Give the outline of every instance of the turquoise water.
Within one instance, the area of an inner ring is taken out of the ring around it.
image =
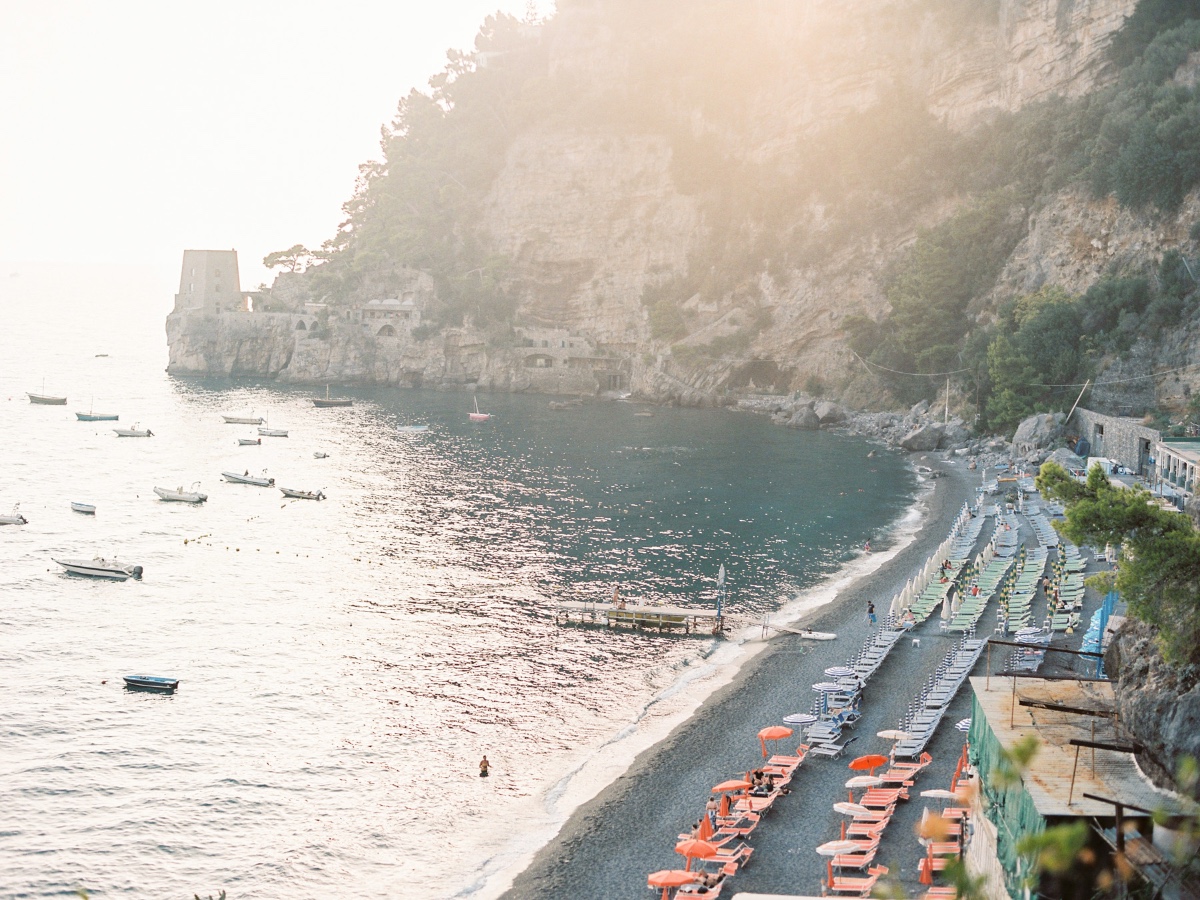
[[[598,403],[552,412],[543,397],[481,394],[488,424],[468,423],[471,394],[377,388],[347,389],[353,408],[315,410],[308,389],[167,377],[160,299],[147,283],[42,269],[0,285],[8,329],[0,333],[0,425],[7,437],[0,477],[0,509],[19,501],[30,525],[0,527],[0,665],[8,687],[0,701],[0,863],[6,896],[48,898],[84,887],[94,896],[205,896],[223,888],[236,898],[444,896],[467,892],[558,821],[564,777],[713,651],[714,640],[554,626],[555,599],[607,599],[616,584],[630,601],[712,606],[719,565],[728,571],[730,616],[754,621],[855,558],[868,537],[882,546],[887,528],[911,505],[916,485],[900,460],[845,436],[791,432],[737,412],[656,409],[653,418],[636,417],[634,403]],[[145,566],[143,582],[101,583],[64,576],[50,558],[104,553]],[[219,472],[266,469],[282,486],[325,491],[326,502],[284,501],[279,491],[225,484]],[[220,415],[254,410],[291,435],[252,447],[235,446],[253,427],[222,425]],[[79,424],[72,413],[90,406],[153,429],[154,439],[118,439],[105,423]],[[183,682],[172,698],[123,691],[119,676],[135,672],[173,675]],[[199,482],[211,500],[199,508],[158,502],[150,488]],[[68,394],[68,407],[31,407],[21,392],[42,389]],[[97,503],[94,519],[70,512],[71,499]],[[483,752],[496,768],[485,783],[475,773]],[[399,433],[401,424],[429,424],[427,434]]]

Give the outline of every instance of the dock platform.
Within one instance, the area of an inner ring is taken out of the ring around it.
[[[723,616],[719,616],[715,610],[667,606],[657,606],[628,604],[622,609],[611,603],[597,603],[582,601],[558,601],[555,608],[555,622],[562,624],[574,621],[583,624],[604,624],[608,627],[620,626],[664,630],[681,629],[688,633],[718,634],[723,629]]]

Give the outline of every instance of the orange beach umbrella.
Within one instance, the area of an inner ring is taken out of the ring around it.
[[[849,768],[856,771],[867,770],[872,774],[876,768],[885,765],[888,761],[888,757],[876,754],[856,758],[849,763]]]
[[[730,799],[730,795],[727,793],[722,795],[718,809],[718,816],[724,818],[730,816],[730,808],[731,804]]]
[[[689,871],[681,870],[662,870],[648,875],[648,886],[663,889],[662,900],[667,900],[670,889],[695,882],[695,875]]]
[[[768,757],[765,742],[783,739],[792,736],[793,732],[792,729],[782,726],[769,726],[762,729],[758,734],[762,751],[762,755],[764,759]]]
[[[723,782],[712,788],[712,793],[719,793],[734,792],[748,789],[753,786],[748,780],[738,779]]]
[[[676,844],[675,851],[686,858],[687,862],[685,869],[690,871],[692,859],[709,859],[717,854],[717,847],[713,844],[706,841],[695,839],[689,839]]]

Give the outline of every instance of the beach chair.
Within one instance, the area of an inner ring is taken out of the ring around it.
[[[878,840],[890,821],[890,816],[876,820],[855,820],[846,827],[846,839],[851,840],[857,838],[863,838],[871,840]]]
[[[809,745],[805,744],[800,744],[797,749],[795,756],[777,755],[771,757],[767,762],[767,767],[775,767],[786,768],[793,772],[802,764],[809,750]]]
[[[877,851],[873,849],[864,853],[858,853],[840,854],[832,858],[832,865],[834,869],[848,869],[861,871],[867,867],[875,858]]]
[[[849,744],[853,743],[858,738],[852,737],[840,744],[833,742],[822,742],[811,746],[810,753],[831,758],[839,758]]]
[[[867,897],[880,877],[889,871],[886,866],[874,866],[869,869],[867,877],[849,877],[845,878],[835,875],[828,889],[834,893],[855,895],[861,897]]]

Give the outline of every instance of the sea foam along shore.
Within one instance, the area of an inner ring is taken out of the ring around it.
[[[671,685],[654,695],[641,709],[636,717],[604,742],[576,754],[569,770],[530,807],[530,822],[497,846],[476,873],[474,881],[454,896],[485,900],[501,896],[567,824],[576,811],[610,787],[639,759],[699,711],[707,699],[748,670],[748,664],[770,645],[760,623],[746,624],[724,641],[714,641],[700,659],[683,668]],[[829,577],[801,591],[784,603],[768,620],[775,625],[797,625],[837,600],[841,595],[891,562],[924,530],[947,531],[952,520],[929,522],[930,502],[938,481],[918,475],[918,490],[912,503],[900,517],[881,531],[876,543],[880,551],[856,556]]]

